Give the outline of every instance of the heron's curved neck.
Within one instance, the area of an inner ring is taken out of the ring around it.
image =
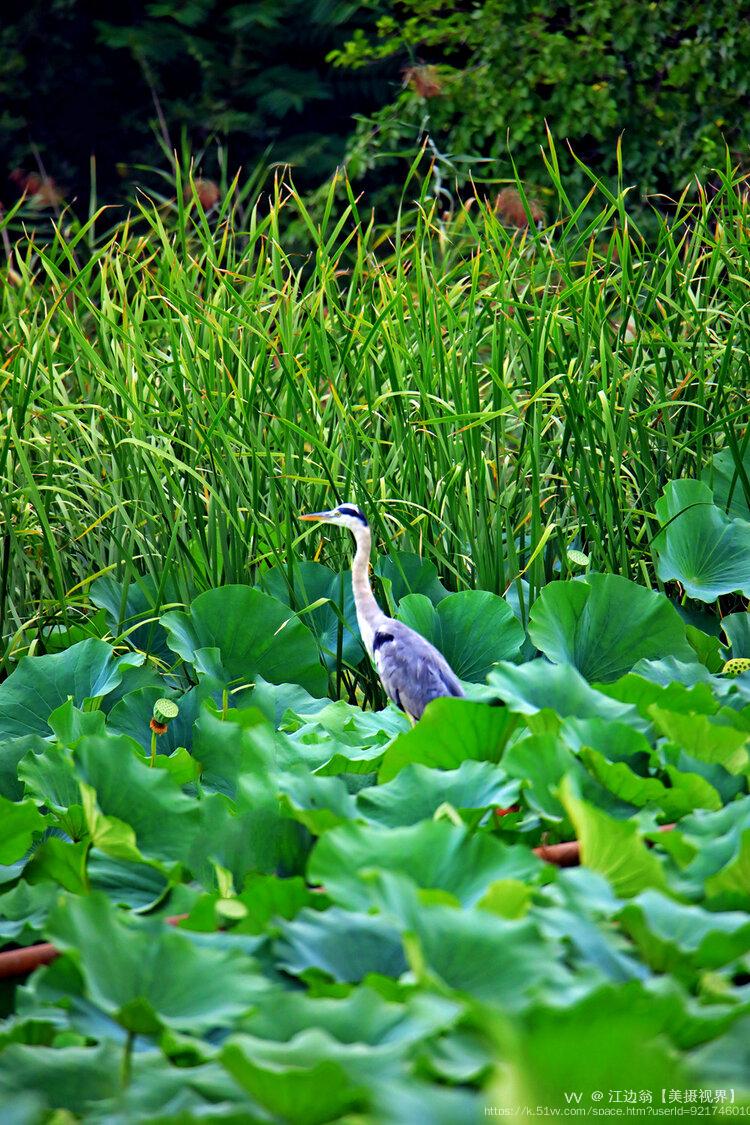
[[[352,586],[359,629],[368,654],[372,656],[372,644],[375,631],[385,616],[378,605],[373,594],[369,577],[369,564],[371,549],[371,533],[369,528],[364,526],[353,531],[356,544],[356,551],[352,565]]]

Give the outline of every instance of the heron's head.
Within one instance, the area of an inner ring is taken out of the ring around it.
[[[359,507],[353,504],[342,504],[332,510],[300,515],[300,520],[323,522],[349,528],[353,532],[368,527],[368,521]]]

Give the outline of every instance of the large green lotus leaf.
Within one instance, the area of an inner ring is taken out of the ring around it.
[[[262,771],[256,767],[239,781],[234,805],[218,792],[202,800],[202,826],[193,840],[187,863],[199,882],[212,890],[215,886],[212,865],[217,864],[232,876],[235,890],[240,890],[249,874],[260,873],[296,874],[302,869],[309,846],[309,838],[303,828],[288,816],[280,800],[273,776],[264,776]]]
[[[71,753],[65,747],[45,742],[42,753],[30,751],[18,765],[18,777],[24,784],[26,794],[34,798],[38,804],[44,805],[55,812],[64,812],[74,805],[80,804],[81,799],[79,786]]]
[[[616,820],[583,800],[576,793],[570,777],[566,777],[560,788],[560,797],[574,826],[581,850],[581,863],[607,878],[616,893],[622,897],[631,897],[650,887],[661,889],[666,887],[666,879],[663,867],[657,857],[649,851],[638,833],[637,826],[631,822]]]
[[[500,1005],[506,1011],[521,1010],[544,985],[555,986],[564,982],[566,975],[560,963],[561,945],[557,942],[543,939],[535,922],[529,919],[507,920],[480,909],[460,911],[446,906],[427,906],[419,913],[415,937],[406,939],[410,947],[417,944],[410,959],[425,968],[428,976],[435,975],[452,989],[488,1003]]]
[[[731,1026],[727,1033],[690,1053],[688,1061],[692,1085],[698,1085],[711,1089],[733,1090],[737,1101],[743,1110],[741,1116],[745,1116],[750,1090],[750,1015],[746,1015]]]
[[[713,675],[721,672],[725,658],[725,653],[717,632],[710,633],[686,623],[686,636],[689,643],[694,652],[693,660],[697,659],[700,664]],[[633,666],[637,669],[645,665],[657,664],[660,662],[641,659]],[[678,661],[673,657],[664,658],[664,662],[683,663]],[[685,667],[692,670],[693,664],[688,662]]]
[[[241,888],[247,874],[253,872],[270,873],[278,869],[287,874],[296,873],[304,859],[306,835],[299,825],[290,820],[280,800],[280,783],[276,774],[286,748],[284,739],[275,732],[261,713],[254,709],[235,711],[223,722],[205,706],[195,732],[194,754],[203,767],[203,782],[220,791],[201,802],[205,826],[192,844],[190,867],[206,885],[211,885],[206,864],[209,859],[231,872],[236,889]],[[222,794],[234,798],[230,803]]]
[[[503,759],[503,766],[506,771],[521,782],[524,799],[531,809],[544,819],[559,823],[565,821],[565,811],[556,793],[562,778],[571,771],[583,782],[585,773],[570,749],[556,735],[542,734],[527,737],[509,747]]]
[[[682,1020],[685,998],[672,996],[662,1003],[642,982],[632,981],[620,985],[605,984],[565,1005],[552,996],[537,1003],[511,1038],[500,1032],[498,1038],[500,1061],[494,1079],[485,1092],[489,1105],[514,1106],[521,1096],[530,1106],[545,1106],[548,1113],[570,1114],[570,1106],[578,1103],[570,1093],[580,1094],[582,1109],[598,1102],[608,1109],[615,1109],[621,1121],[628,1120],[617,1106],[607,1104],[608,1090],[649,1090],[655,1105],[659,1103],[662,1089],[685,1089],[684,1069],[669,1041],[671,1029]]]
[[[171,720],[165,733],[157,737],[157,750],[159,754],[168,755],[181,746],[189,749],[192,744],[192,728],[198,714],[202,700],[207,694],[201,684],[181,695],[156,685],[140,688],[125,695],[111,710],[107,718],[107,727],[112,733],[126,734],[139,743],[144,750],[150,753],[151,741],[150,723],[155,702],[162,698],[171,698],[179,707],[179,713],[176,719]]]
[[[10,739],[34,733],[49,737],[48,718],[71,695],[75,704],[80,706],[87,700],[105,696],[119,684],[126,669],[143,662],[144,656],[134,652],[115,658],[112,648],[103,641],[93,638],[81,642],[60,653],[42,656],[23,657],[15,670],[0,686],[0,739]]]
[[[23,858],[31,845],[34,836],[45,828],[47,821],[39,812],[33,800],[29,799],[16,803],[0,797],[0,864],[9,865]]]
[[[651,543],[661,581],[678,580],[689,596],[709,603],[724,594],[741,593],[750,597],[750,523],[740,519],[732,520],[713,504],[711,491],[703,482],[685,479],[669,483],[656,505],[656,513],[663,527]]]
[[[72,699],[68,700],[49,715],[48,724],[58,742],[68,748],[72,748],[82,736],[94,734],[104,734],[106,723],[106,715],[100,710],[86,712],[75,706]]]
[[[287,742],[273,730],[267,719],[257,709],[251,708],[228,711],[227,719],[223,719],[208,706],[204,705],[194,726],[193,739],[193,756],[200,763],[202,786],[235,798],[240,777],[253,774],[270,779],[280,765],[298,764],[292,759],[286,762],[284,756],[290,752]]]
[[[651,758],[651,745],[643,733],[626,724],[598,719],[586,719],[568,718],[562,725],[560,733],[565,742],[577,752],[583,745],[595,749],[612,762],[623,761],[635,768],[642,769],[648,765]]]
[[[406,970],[407,964],[399,931],[391,922],[382,917],[359,913],[351,913],[337,907],[333,907],[321,913],[306,909],[300,912],[295,920],[282,926],[283,939],[275,943],[276,960],[280,966],[297,977],[311,969],[322,970],[338,982],[359,982],[371,972],[397,978]]]
[[[74,840],[81,840],[88,832],[81,802],[81,794],[71,753],[65,747],[58,744],[42,741],[40,749],[28,752],[18,765],[18,777],[24,784],[26,794],[55,814],[56,825]]]
[[[731,517],[750,520],[750,495],[744,481],[750,481],[750,451],[745,452],[741,472],[731,449],[724,449],[714,455],[710,463],[702,470],[701,477],[712,490],[714,503]]]
[[[168,634],[170,648],[192,666],[200,665],[199,651],[205,649],[218,649],[223,671],[233,686],[251,682],[256,674],[273,683],[297,683],[315,695],[325,695],[328,677],[320,661],[318,647],[312,632],[282,603],[248,586],[229,585],[198,595],[187,612],[171,611],[160,618]]]
[[[18,777],[18,763],[30,752],[37,754],[43,751],[49,743],[39,735],[28,735],[4,741],[0,749],[0,795],[12,801],[21,800],[24,791],[22,782]]]
[[[152,909],[162,900],[169,887],[168,881],[160,871],[147,864],[117,860],[93,847],[88,853],[86,866],[90,889],[100,891],[107,895],[113,904],[127,907],[135,911]]]
[[[59,890],[51,883],[30,884],[24,880],[20,880],[13,889],[0,896],[0,946],[12,940],[20,945],[30,944],[41,937],[48,913],[57,899]]]
[[[442,821],[427,821],[411,826],[393,829],[352,824],[336,828],[326,833],[315,846],[308,865],[308,878],[324,886],[328,895],[339,903],[353,909],[367,909],[371,902],[367,887],[361,878],[362,873],[372,869],[380,869],[408,875],[420,888],[446,890],[464,904],[475,904],[494,880],[512,878],[531,881],[545,868],[530,850],[521,846],[508,846],[488,835],[467,833],[467,829]]]
[[[303,561],[294,564],[291,570],[285,566],[274,567],[262,575],[259,584],[261,590],[300,613],[315,603],[324,602],[312,610],[301,615],[316,637],[326,666],[332,671],[336,670],[339,630],[342,634],[342,658],[344,662],[356,666],[365,658],[356,617],[350,572],[339,575],[328,567],[317,562]]]
[[[366,746],[375,743],[385,745],[397,734],[409,728],[408,720],[401,712],[390,706],[378,711],[366,711],[343,700],[334,701],[324,700],[322,705],[288,717],[284,724],[284,731],[294,731],[294,720],[309,729],[312,724],[334,735],[338,741],[356,747]]]
[[[750,732],[714,722],[706,715],[692,715],[669,711],[657,705],[651,705],[650,713],[659,732],[694,759],[709,764],[719,764],[731,774],[743,773],[748,764],[748,751],[750,747]]]
[[[529,715],[545,709],[551,710],[561,717],[598,718],[622,722],[637,726],[642,725],[634,707],[617,702],[591,687],[576,669],[569,665],[554,665],[541,658],[518,667],[505,663],[493,669],[488,676],[489,684],[498,697],[504,701],[508,709]]]
[[[671,784],[667,787],[658,777],[638,775],[624,762],[610,763],[601,753],[584,746],[578,754],[593,776],[606,788],[623,801],[638,807],[652,807],[661,811],[671,820],[676,820],[697,808],[717,809],[721,807],[720,795],[707,781],[695,774],[682,774],[677,768],[669,771]],[[679,783],[683,775],[688,783],[683,786]]]
[[[444,656],[459,678],[466,681],[483,683],[492,667],[497,663],[518,656],[524,640],[524,632],[506,600],[488,591],[463,591],[446,596],[435,606],[422,594],[411,594],[403,598],[399,605],[398,618],[430,641]]]
[[[655,662],[646,667],[644,663],[637,672],[629,673],[614,683],[601,686],[601,692],[610,698],[634,706],[643,717],[650,718],[650,707],[655,704],[666,710],[686,714],[715,714],[721,705],[713,690],[716,677],[711,677],[702,665],[690,665],[694,669],[700,669],[702,674],[699,680],[685,684],[678,679],[679,668],[668,669],[663,666],[668,662]]]
[[[418,764],[448,770],[456,769],[464,760],[473,759],[498,762],[510,737],[519,724],[519,720],[506,709],[460,699],[441,698],[433,701],[428,705],[421,720],[413,729],[398,736],[386,751],[379,774],[380,783],[390,781],[405,765]]]
[[[186,932],[178,931],[159,920],[141,921],[117,911],[103,894],[94,893],[82,899],[69,898],[48,918],[48,934],[52,941],[74,961],[83,977],[88,998],[129,1030],[152,1035],[162,1025],[198,1034],[213,1028],[232,1026],[235,1020],[249,1009],[268,986],[242,951],[226,952],[196,946]]]
[[[137,1122],[165,1125],[192,1125],[196,1122],[222,1122],[226,1125],[264,1125],[268,1115],[251,1101],[218,1062],[199,1062],[209,1052],[195,1039],[182,1036],[177,1032],[165,1031],[160,1039],[165,1053],[144,1050],[134,1054],[129,1082],[112,1097],[103,1099],[86,1118],[87,1125],[133,1125]],[[179,1059],[179,1065],[173,1065],[169,1053]]]
[[[290,711],[298,715],[319,712],[329,700],[315,698],[297,684],[272,684],[259,675],[255,679],[254,686],[236,699],[236,706],[240,709],[250,706],[262,712],[277,730],[281,725],[286,713]]]
[[[165,771],[151,769],[134,751],[134,744],[126,735],[83,737],[74,752],[80,779],[84,784],[84,805],[93,842],[104,852],[116,858],[138,860],[142,856],[166,863],[186,860],[195,839],[201,831],[203,818],[201,805],[183,794],[179,787]],[[118,845],[113,846],[110,830],[112,820],[129,828],[137,848],[137,853],[124,854]]]
[[[255,1099],[274,1112],[274,1120],[314,1125],[322,1121],[364,1119],[398,1125],[412,1125],[416,1122],[429,1121],[433,1125],[475,1125],[478,1109],[472,1096],[448,1090],[442,1091],[415,1078],[399,1044],[385,1044],[369,1047],[361,1043],[349,1044],[338,1041],[322,1030],[314,1027],[302,1031],[290,1041],[282,1043],[246,1035],[235,1037],[225,1046],[221,1056],[237,1080]],[[489,1059],[485,1049],[479,1066],[488,1069]],[[476,1069],[479,1050],[475,1046],[471,1062]],[[446,1061],[450,1066],[449,1045],[444,1043]],[[346,1112],[347,1108],[366,1110],[366,1114]],[[468,1044],[470,1032],[463,1034],[463,1043]],[[451,1045],[457,1050],[457,1039],[454,1035]],[[235,1048],[243,1053],[241,1057],[234,1054]]]
[[[413,553],[394,550],[389,555],[379,557],[374,566],[374,573],[387,585],[393,605],[398,606],[402,599],[409,594],[423,594],[435,605],[449,594],[439,579],[437,569],[433,563]]]
[[[433,1034],[450,1029],[462,1015],[462,1007],[458,1003],[435,995],[414,993],[403,1003],[392,1002],[367,986],[359,986],[341,998],[313,997],[295,990],[273,995],[242,1021],[241,1029],[259,1038],[286,1042],[311,1027],[320,1028],[341,1043],[417,1045]]]
[[[24,876],[31,883],[45,882],[55,884],[76,894],[85,894],[89,889],[86,871],[88,841],[84,840],[75,842],[50,834],[35,849],[24,870]]]
[[[69,1046],[56,1048],[22,1044],[11,1044],[0,1053],[0,1103],[5,1109],[29,1091],[33,1091],[43,1107],[48,1110],[60,1109],[77,1116],[95,1107],[97,1103],[118,1093],[122,1083],[122,1048],[112,1042],[103,1042],[94,1047]],[[36,1116],[33,1120],[37,1122],[48,1118]]]
[[[457,810],[482,810],[495,807],[506,808],[517,800],[521,781],[508,778],[503,770],[493,763],[466,759],[458,768],[450,770],[432,769],[422,765],[405,766],[394,779],[387,784],[365,788],[358,793],[356,800],[356,810],[351,819],[355,819],[357,815],[391,828],[414,824],[431,818],[442,805],[448,804]]]
[[[750,797],[744,796],[735,800],[716,812],[698,810],[683,819],[675,831],[668,834],[670,841],[677,844],[684,876],[697,892],[702,892],[706,881],[732,863],[739,853],[742,833],[750,829]],[[657,845],[664,846],[660,834],[656,839]]]
[[[731,654],[733,658],[750,658],[750,612],[727,614],[721,621],[721,626],[731,647]]]
[[[42,629],[41,634],[43,641],[45,654],[54,653],[62,651],[81,641],[94,637],[103,639],[107,636],[108,630],[105,611],[101,610],[96,613],[68,625],[61,624],[53,625],[48,629]]]
[[[291,1122],[300,1125],[318,1125],[357,1116],[370,1108],[371,1098],[366,1087],[350,1079],[345,1070],[335,1058],[305,1059],[307,1064],[296,1058],[265,1061],[259,1056],[258,1043],[264,1042],[243,1036],[226,1044],[221,1051],[221,1062],[237,1083],[271,1114],[273,1120]]]
[[[559,870],[555,880],[536,893],[535,899],[542,908],[534,910],[541,932],[570,942],[578,964],[582,969],[594,967],[610,980],[621,981],[647,978],[650,972],[642,963],[634,958],[632,947],[621,934],[618,927],[610,921],[622,904],[604,878],[584,866]]]
[[[163,607],[180,602],[181,597],[175,584],[168,578],[160,597],[155,580],[150,576],[132,576],[126,588],[123,582],[109,575],[103,575],[94,580],[89,587],[89,596],[92,603],[105,611],[111,631],[117,637],[126,632],[126,641],[135,649],[155,656],[166,663],[171,663],[171,658],[165,630],[158,618]]]
[[[746,829],[740,836],[738,852],[725,866],[707,879],[705,885],[706,897],[713,909],[735,909],[750,910],[750,829]]]
[[[354,796],[349,792],[342,778],[298,771],[280,775],[277,784],[285,806],[293,818],[305,826],[312,835],[318,836],[339,824],[358,819],[358,811]]]
[[[679,903],[654,890],[647,890],[630,901],[619,914],[621,924],[635,942],[650,967],[657,972],[676,972],[682,976],[681,970],[717,969],[738,959],[750,950],[750,917],[745,913],[707,911],[698,906],[690,906]]]
[[[676,610],[663,594],[648,590],[621,576],[610,574],[591,574],[579,581],[553,582],[544,587],[531,609],[529,623],[529,635],[538,648],[554,663],[572,665],[589,681],[610,682],[628,672],[639,659],[672,656],[689,661],[695,657],[687,638],[685,626]]]
[[[299,722],[289,737],[289,742],[308,768],[325,775],[374,772],[379,766],[386,748],[394,736],[409,728],[405,715],[391,707],[375,712],[366,712],[340,699],[308,714],[294,716],[288,714],[283,725],[285,730],[290,730]]]
[[[237,900],[245,907],[246,912],[232,932],[258,934],[263,933],[273,919],[280,918],[291,920],[305,907],[314,907],[320,905],[321,895],[311,891],[302,877],[280,878],[275,875],[250,874],[245,880],[243,889]],[[323,905],[327,905],[327,899],[323,898]]]

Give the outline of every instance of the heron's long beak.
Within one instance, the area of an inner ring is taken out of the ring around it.
[[[298,518],[304,521],[319,521],[329,519],[333,517],[335,513],[331,511],[320,512],[307,514],[300,514]]]

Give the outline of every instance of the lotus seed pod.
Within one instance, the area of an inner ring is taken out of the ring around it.
[[[588,566],[590,561],[589,556],[583,552],[572,549],[568,549],[567,554],[568,559],[573,565],[584,567]]]
[[[154,703],[153,712],[153,719],[160,725],[168,723],[176,718],[179,713],[179,707],[172,699],[163,698],[158,700]]]
[[[746,672],[750,671],[750,658],[732,658],[725,663],[722,670],[722,674],[733,677],[738,676]]]

